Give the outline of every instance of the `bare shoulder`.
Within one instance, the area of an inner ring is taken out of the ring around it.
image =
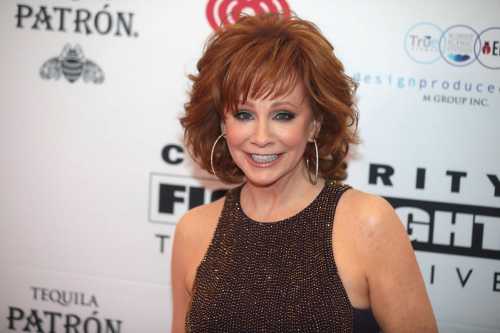
[[[217,224],[218,219],[224,203],[224,197],[214,202],[194,208],[187,212],[176,225],[172,249],[171,273],[173,304],[173,311],[172,332],[183,332],[185,315],[188,310],[191,297],[192,284],[194,277],[196,266],[198,265]]]
[[[342,236],[340,240],[345,247],[349,247],[355,254],[355,260],[364,273],[368,285],[370,306],[383,332],[437,332],[436,324],[432,309],[411,243],[404,227],[391,205],[382,197],[355,190],[348,190],[342,196],[337,207],[340,217],[338,226]]]
[[[198,206],[186,212],[177,224],[176,229],[176,233],[182,233],[183,235],[201,239],[197,237],[206,237],[208,232],[215,228],[224,204],[225,196],[213,202]]]
[[[175,230],[173,242],[172,257],[173,255],[172,263],[173,271],[178,274],[178,278],[183,281],[182,283],[186,285],[186,290],[190,291],[190,285],[185,281],[188,276],[199,263],[215,231],[219,215],[224,203],[224,198],[223,198],[208,204],[196,207],[186,212],[177,224]]]
[[[336,216],[339,220],[335,222],[336,226],[336,231],[342,243],[351,242],[358,260],[362,260],[368,264],[373,263],[376,256],[395,251],[401,251],[409,255],[413,255],[409,238],[406,230],[392,206],[387,200],[379,196],[354,189],[350,189],[343,194],[339,201]]]
[[[403,226],[393,208],[387,200],[379,196],[354,189],[350,189],[343,194],[338,204],[337,213],[342,217],[339,222],[346,228],[355,228],[359,237],[373,239],[379,237],[386,239],[387,233],[396,234],[407,237]]]

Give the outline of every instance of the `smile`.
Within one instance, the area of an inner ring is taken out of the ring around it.
[[[250,154],[252,161],[259,164],[267,164],[272,162],[278,159],[279,155],[277,154]]]

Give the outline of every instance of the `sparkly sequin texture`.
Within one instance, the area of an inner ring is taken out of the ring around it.
[[[353,309],[337,272],[332,250],[332,230],[336,206],[341,194],[350,187],[327,182],[317,197],[304,210],[289,218],[276,222],[263,223],[251,220],[241,209],[239,201],[241,186],[229,191],[213,238],[197,270],[190,309],[186,315],[186,331],[191,333],[212,332],[353,332]]]

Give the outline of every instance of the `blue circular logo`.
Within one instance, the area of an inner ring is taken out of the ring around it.
[[[463,67],[472,63],[477,59],[476,52],[476,41],[478,37],[478,33],[471,27],[464,25],[455,25],[448,28],[443,32],[439,41],[439,51],[442,58],[448,63],[454,66]]]

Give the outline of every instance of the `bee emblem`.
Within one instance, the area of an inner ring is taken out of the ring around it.
[[[92,82],[98,84],[102,83],[104,80],[104,73],[98,65],[89,59],[86,59],[80,46],[77,44],[72,48],[70,44],[66,44],[58,57],[54,57],[44,62],[40,70],[40,76],[44,79],[53,79],[57,80],[62,76],[71,83],[73,83],[83,76],[83,82]]]

